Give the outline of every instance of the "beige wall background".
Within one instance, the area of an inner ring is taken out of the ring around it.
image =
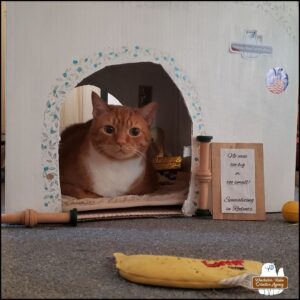
[[[51,87],[75,58],[82,58],[107,47],[120,48],[125,45],[141,45],[170,53],[188,75],[193,85],[198,91],[207,135],[213,135],[215,142],[260,142],[264,144],[264,160],[266,203],[266,211],[279,211],[284,202],[294,198],[296,135],[299,77],[299,52],[298,41],[299,27],[298,2],[275,1],[261,2],[240,1],[230,2],[192,2],[188,1],[146,2],[57,2],[12,2],[7,2],[7,55],[6,110],[6,143],[7,147],[6,174],[6,207],[8,211],[16,211],[30,207],[39,210],[44,210],[42,199],[43,195],[43,180],[41,172],[41,135],[45,106]],[[273,47],[273,55],[261,55],[254,59],[244,59],[238,54],[233,54],[228,51],[230,43],[242,41],[245,29],[256,29],[263,37],[263,43]],[[265,75],[273,66],[282,66],[289,75],[290,83],[286,91],[279,95],[272,94],[265,86]]]

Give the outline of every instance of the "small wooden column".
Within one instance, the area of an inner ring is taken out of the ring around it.
[[[209,188],[212,178],[212,174],[210,170],[210,143],[213,137],[211,136],[197,136],[197,139],[200,143],[200,164],[199,169],[197,175],[199,182],[199,197],[198,208],[196,211],[196,216],[211,216],[209,209],[208,201],[209,195]]]
[[[77,224],[77,210],[73,208],[70,212],[60,213],[39,213],[32,209],[27,209],[21,212],[8,214],[1,214],[1,223],[8,224],[15,224],[24,225],[27,227],[33,227],[41,223],[68,223],[74,226],[78,225]]]

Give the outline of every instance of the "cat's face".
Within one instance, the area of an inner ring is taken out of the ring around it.
[[[93,120],[91,130],[91,140],[93,145],[98,152],[116,160],[124,160],[146,155],[146,153],[151,141],[150,127],[155,115],[157,104],[155,103],[151,103],[139,109],[135,109],[122,106],[111,106],[106,104],[97,94],[93,93],[92,95],[93,109]]]

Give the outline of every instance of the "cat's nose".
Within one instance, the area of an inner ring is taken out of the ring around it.
[[[125,137],[118,137],[116,141],[117,144],[121,146],[126,144],[126,140]]]

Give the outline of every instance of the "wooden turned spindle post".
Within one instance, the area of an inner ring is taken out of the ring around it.
[[[195,215],[202,216],[210,216],[211,214],[209,210],[208,202],[209,194],[209,189],[210,183],[212,179],[212,174],[209,167],[210,165],[210,143],[213,137],[211,136],[197,136],[197,139],[200,143],[200,164],[198,172],[199,188],[199,197],[198,208]]]
[[[27,209],[21,212],[8,214],[1,214],[1,224],[7,224],[24,225],[27,227],[33,227],[38,224],[45,223],[69,223],[74,226],[78,225],[77,224],[77,211],[78,210],[74,209],[69,212],[61,213],[39,213],[32,209]]]

